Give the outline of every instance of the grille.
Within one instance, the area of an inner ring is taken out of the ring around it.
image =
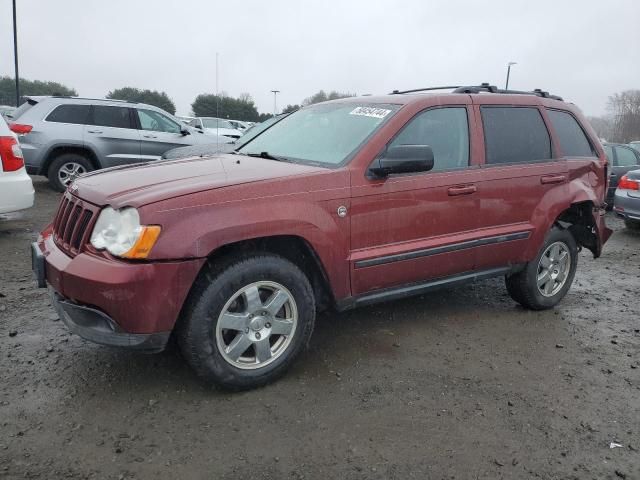
[[[96,215],[97,209],[92,205],[86,203],[68,193],[65,193],[54,219],[53,228],[54,239],[57,245],[70,256],[74,256],[81,252],[88,241],[93,221]]]

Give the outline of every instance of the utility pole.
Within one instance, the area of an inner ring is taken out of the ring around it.
[[[273,112],[274,117],[276,116],[277,112],[277,94],[281,92],[278,90],[271,90],[272,93],[274,93],[274,114]]]
[[[20,104],[20,95],[19,80],[18,57],[17,34],[16,7],[16,0],[13,0],[13,26],[14,48],[15,76],[16,103],[17,108]]]
[[[508,90],[509,84],[510,70],[512,65],[516,65],[518,63],[516,62],[510,61],[509,63],[508,61],[508,66],[506,80],[505,90]]]

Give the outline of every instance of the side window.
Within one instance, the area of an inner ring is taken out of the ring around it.
[[[88,118],[90,107],[89,105],[74,105],[69,104],[65,105],[60,105],[53,110],[46,118],[45,121],[58,123],[79,124],[85,124]]]
[[[164,115],[156,111],[143,109],[136,109],[137,114],[140,122],[141,128],[145,130],[172,133],[180,133],[181,129],[180,125],[175,122]]]
[[[633,166],[638,165],[638,161],[634,152],[630,148],[622,147],[615,147],[617,158],[617,162],[615,166]]]
[[[539,110],[534,107],[491,107],[481,107],[481,112],[484,131],[486,164],[528,163],[544,161],[552,158],[550,137]]]
[[[569,113],[556,110],[547,110],[550,119],[559,141],[563,154],[568,157],[596,157],[597,155],[591,146],[584,132],[574,117]]]
[[[613,147],[609,145],[603,145],[604,150],[610,165],[612,165],[614,161],[614,158]]]
[[[90,124],[98,126],[121,128],[125,128],[129,129],[133,128],[130,115],[129,108],[127,107],[103,106],[93,106],[92,118]]]
[[[432,171],[438,171],[464,168],[469,165],[469,130],[466,107],[446,107],[427,110],[419,114],[410,121],[393,140],[389,146],[408,145],[429,145],[434,150],[434,167]]]

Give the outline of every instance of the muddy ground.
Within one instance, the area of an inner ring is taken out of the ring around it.
[[[511,301],[499,279],[341,314],[328,314],[319,318],[311,346],[284,379],[259,390],[236,394],[221,392],[201,384],[176,352],[147,356],[96,346],[68,333],[51,308],[46,292],[33,287],[27,246],[53,214],[59,196],[38,179],[36,207],[19,215],[0,218],[0,478],[60,478],[355,479],[501,479],[640,479],[640,234],[625,229],[613,216],[607,222],[616,230],[599,261],[583,251],[574,287],[556,310],[528,312]]]

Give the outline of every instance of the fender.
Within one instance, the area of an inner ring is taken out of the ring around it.
[[[313,202],[307,194],[270,197],[268,201],[257,199],[188,208],[188,214],[184,209],[156,211],[149,214],[149,223],[171,225],[154,247],[150,260],[162,260],[207,257],[221,247],[262,238],[286,235],[300,237],[309,244],[319,259],[327,275],[335,299],[344,298],[350,294],[349,257],[350,222],[348,218],[340,218],[336,213],[338,206],[349,206],[347,200],[333,199]]]

